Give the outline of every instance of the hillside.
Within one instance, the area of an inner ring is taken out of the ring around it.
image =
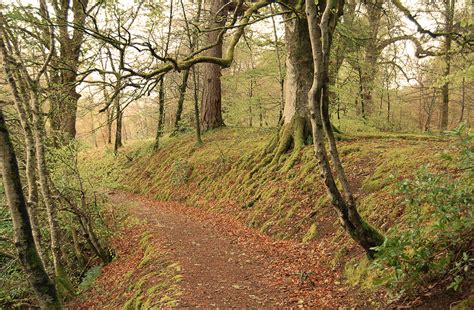
[[[285,162],[289,155],[283,156],[278,163],[271,164],[260,154],[274,133],[272,130],[228,128],[208,133],[204,137],[204,145],[197,147],[191,134],[166,139],[159,151],[153,154],[151,141],[139,141],[131,143],[116,157],[106,149],[91,149],[82,153],[81,161],[85,170],[94,170],[98,176],[106,176],[108,187],[131,192],[159,201],[169,201],[191,209],[197,208],[209,216],[234,218],[247,226],[276,240],[284,240],[297,247],[305,249],[299,258],[302,270],[292,270],[296,273],[304,271],[311,281],[322,281],[311,274],[321,274],[320,269],[330,272],[341,289],[355,294],[382,294],[381,300],[374,297],[367,299],[379,307],[392,302],[410,304],[415,300],[414,305],[433,301],[441,305],[457,301],[466,295],[457,293],[447,297],[435,298],[440,290],[437,286],[428,294],[420,286],[420,296],[411,296],[405,300],[391,299],[378,287],[372,285],[363,251],[348,238],[340,226],[321,183],[312,148],[307,145],[290,170]],[[340,152],[352,186],[356,194],[361,214],[373,225],[390,236],[390,229],[396,225],[401,229],[411,229],[407,216],[405,198],[399,190],[401,180],[414,178],[421,166],[429,166],[432,171],[444,174],[457,174],[456,170],[441,158],[447,152],[458,152],[455,138],[441,138],[430,136],[402,135],[387,135],[347,136],[339,144]]]

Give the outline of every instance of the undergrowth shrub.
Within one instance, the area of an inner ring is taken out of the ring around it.
[[[409,293],[413,289],[421,285],[444,285],[446,289],[458,290],[463,282],[470,274],[474,265],[473,249],[474,239],[474,213],[473,206],[474,194],[473,169],[472,162],[474,151],[472,134],[464,133],[462,128],[454,132],[459,139],[457,155],[447,151],[441,156],[447,160],[449,168],[458,172],[453,175],[443,172],[433,172],[428,166],[420,169],[413,180],[404,180],[400,182],[398,192],[404,195],[407,208],[404,221],[392,228],[388,233],[388,237],[383,245],[377,248],[379,253],[375,262],[369,267],[377,276],[372,279],[374,286],[385,286],[394,299]]]
[[[181,185],[189,181],[190,178],[193,170],[192,166],[187,160],[179,158],[174,161],[172,165],[172,173],[171,180],[173,184],[177,185]]]
[[[94,283],[96,279],[100,276],[102,268],[102,265],[98,265],[91,268],[87,271],[82,280],[82,281],[78,287],[78,293],[81,293],[89,289]]]

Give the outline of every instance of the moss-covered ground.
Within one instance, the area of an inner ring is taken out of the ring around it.
[[[97,175],[107,175],[111,187],[119,187],[157,199],[183,202],[191,206],[232,214],[250,226],[260,230],[278,239],[294,239],[306,242],[317,242],[325,239],[334,241],[343,240],[343,246],[354,247],[342,231],[325,194],[311,146],[304,147],[290,170],[285,164],[291,153],[282,155],[277,162],[272,162],[272,155],[263,151],[277,131],[265,129],[227,128],[205,133],[203,146],[196,146],[193,135],[179,135],[172,138],[165,138],[159,151],[152,153],[153,141],[142,141],[130,142],[117,157],[108,149],[91,149],[82,153],[84,165],[95,165],[85,170],[94,170]],[[444,170],[438,154],[450,146],[448,140],[432,136],[392,134],[359,135],[346,137],[338,146],[350,181],[358,199],[360,211],[369,222],[384,231],[402,218],[404,207],[402,201],[395,192],[397,182],[404,178],[410,178],[420,166],[428,164]]]

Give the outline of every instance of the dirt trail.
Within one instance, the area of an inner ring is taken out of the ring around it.
[[[256,309],[309,307],[314,308],[350,308],[355,305],[354,296],[341,284],[340,275],[326,266],[322,266],[320,258],[325,255],[322,250],[289,241],[275,241],[253,229],[246,227],[236,220],[224,214],[210,213],[206,211],[173,203],[158,202],[127,193],[116,192],[109,195],[114,204],[129,203],[131,213],[136,216],[147,232],[151,232],[170,259],[181,264],[183,278],[180,284],[183,293],[179,301],[179,307],[188,308],[249,308]]]

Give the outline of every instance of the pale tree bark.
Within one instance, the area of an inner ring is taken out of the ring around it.
[[[344,228],[350,235],[366,252],[370,259],[376,254],[373,248],[383,243],[384,237],[363,220],[357,210],[356,203],[351,190],[338,154],[333,131],[327,111],[329,96],[328,81],[329,57],[333,35],[337,20],[342,13],[344,0],[329,0],[325,2],[319,1],[317,5],[312,1],[306,1],[306,11],[310,33],[311,44],[314,67],[313,82],[308,95],[308,102],[310,111],[315,153],[324,183],[332,203]],[[336,181],[329,162],[329,157],[326,150],[325,134],[328,140],[331,159],[335,167],[336,175],[342,186],[342,194],[337,186]]]
[[[49,181],[49,175],[46,162],[44,146],[45,129],[40,100],[40,87],[39,82],[47,67],[54,53],[54,46],[52,43],[54,39],[54,33],[50,30],[50,51],[43,65],[33,78],[25,67],[16,44],[13,39],[9,41],[7,40],[8,36],[4,28],[4,24],[3,17],[1,17],[0,30],[2,37],[1,51],[5,59],[15,63],[15,67],[17,71],[16,75],[27,92],[23,97],[29,99],[29,104],[24,106],[28,114],[32,115],[32,130],[34,141],[35,155],[39,186],[46,209],[49,225],[53,262],[56,278],[56,284],[60,290],[60,293],[69,294],[73,293],[73,287],[65,271],[64,264],[62,261],[60,241],[60,237],[61,233],[58,221],[57,212],[57,207],[52,196]],[[14,49],[14,53],[9,53],[6,48],[4,42],[11,42]],[[10,84],[11,88],[14,89],[16,85]],[[45,6],[44,1],[41,1],[41,5]],[[13,54],[18,58],[14,60]],[[21,105],[21,102],[17,104]]]
[[[0,107],[0,160],[3,183],[8,206],[10,210],[14,231],[15,245],[21,265],[34,292],[39,304],[42,309],[58,309],[62,308],[60,300],[53,282],[49,277],[42,263],[36,248],[32,232],[27,208],[27,204],[22,189],[16,156],[4,118],[2,107]]]
[[[0,43],[1,55],[4,60],[3,64],[3,68],[14,99],[15,106],[17,110],[22,128],[24,133],[26,161],[25,169],[28,188],[27,202],[28,212],[34,240],[36,248],[44,266],[47,268],[49,264],[47,256],[42,246],[42,236],[39,228],[38,209],[38,188],[36,183],[35,158],[35,153],[33,133],[30,118],[32,116],[27,113],[26,101],[30,100],[26,90],[26,86],[18,78],[18,73],[15,80],[15,66],[8,59],[8,54],[3,39]],[[19,80],[19,85],[17,84],[16,80]]]
[[[201,129],[204,131],[217,128],[224,126],[224,122],[222,117],[221,78],[221,66],[211,63],[205,63],[203,66],[203,92],[201,104]],[[211,22],[208,24],[210,29],[221,27],[225,25],[225,15],[221,8],[226,4],[227,0],[212,0],[210,6],[210,16]],[[208,50],[206,56],[222,58],[222,53],[223,43],[221,39],[217,44]],[[207,40],[208,44],[212,44],[218,40],[219,30],[207,32]]]
[[[265,150],[266,153],[273,153],[272,164],[277,163],[282,155],[291,150],[292,152],[290,158],[286,161],[283,169],[288,170],[293,166],[300,154],[301,150],[311,137],[310,125],[308,115],[307,97],[311,84],[313,69],[313,64],[310,51],[311,47],[309,37],[308,26],[306,18],[304,18],[304,8],[302,8],[295,14],[287,14],[285,26],[285,38],[287,50],[286,63],[286,73],[284,85],[284,104],[282,120],[282,124],[278,134],[270,143]],[[295,7],[296,1],[289,4]]]
[[[58,218],[58,208],[52,196],[51,189],[50,179],[46,161],[44,141],[45,134],[43,114],[41,109],[38,85],[33,84],[31,91],[31,101],[33,120],[33,128],[35,143],[37,169],[38,173],[38,179],[43,200],[46,208],[49,225],[53,263],[56,277],[56,283],[62,294],[69,295],[73,294],[74,290],[65,269],[65,264],[63,260],[61,248],[61,230]]]

